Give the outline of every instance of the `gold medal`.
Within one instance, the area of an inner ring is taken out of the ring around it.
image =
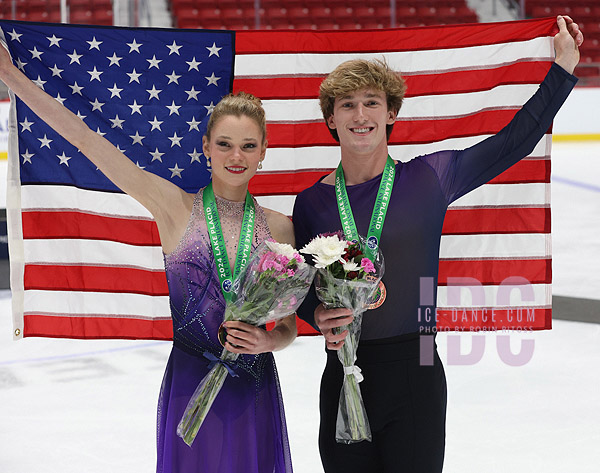
[[[371,297],[368,306],[367,304],[367,309],[370,310],[375,309],[381,306],[385,302],[386,298],[386,289],[385,285],[382,280],[380,280],[378,286]]]

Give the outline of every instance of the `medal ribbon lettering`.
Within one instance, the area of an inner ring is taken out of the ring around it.
[[[212,182],[203,190],[203,203],[206,223],[213,254],[217,269],[223,295],[228,303],[231,299],[231,290],[233,281],[245,267],[248,261],[250,255],[255,223],[255,209],[254,202],[249,192],[247,192],[245,202],[243,219],[239,239],[234,271],[232,275],[226,250],[225,241],[223,235],[214,194]]]
[[[364,249],[366,256],[373,260],[378,248],[381,237],[384,222],[392,192],[395,175],[395,164],[389,155],[388,155],[373,209],[367,236],[367,248]],[[358,232],[351,208],[349,198],[346,190],[345,179],[341,162],[336,170],[335,185],[335,189],[339,212],[343,231],[347,239],[351,241],[358,241]]]

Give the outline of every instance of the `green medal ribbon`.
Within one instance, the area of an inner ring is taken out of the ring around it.
[[[372,260],[378,249],[384,222],[392,192],[395,175],[395,163],[388,154],[375,202],[367,235],[367,246],[364,250],[367,256]],[[347,239],[351,241],[358,241],[359,236],[353,215],[345,184],[345,180],[341,161],[336,170],[335,185],[335,189],[339,212],[343,231]]]
[[[234,278],[238,276],[245,267],[248,261],[251,251],[251,245],[254,232],[255,220],[255,209],[254,202],[249,192],[247,191],[244,208],[244,214],[238,244],[234,273],[232,275],[227,254],[225,242],[223,235],[217,208],[212,182],[203,190],[203,203],[206,222],[214,259],[216,264],[222,292],[226,302],[230,301],[232,296],[231,291]]]

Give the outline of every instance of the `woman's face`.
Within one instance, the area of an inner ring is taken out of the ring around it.
[[[233,116],[229,115],[221,118],[213,127],[210,140],[203,138],[203,151],[206,156],[211,158],[213,186],[224,186],[233,188],[246,187],[250,179],[256,172],[258,164],[263,160],[266,152],[266,143],[263,139],[261,130],[254,120],[246,116]]]

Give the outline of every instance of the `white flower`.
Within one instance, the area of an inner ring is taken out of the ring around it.
[[[278,254],[286,256],[290,260],[294,258],[296,251],[291,245],[285,243],[281,243],[274,241],[266,240],[265,242],[269,249],[274,252]]]
[[[304,258],[298,253],[296,249],[289,244],[276,242],[277,241],[265,240],[266,244],[270,250],[276,253],[284,256],[291,260],[295,258],[299,269],[305,266]]]
[[[333,257],[325,257],[315,256],[314,259],[315,267],[317,268],[321,268],[323,269],[330,265],[336,261],[343,261],[343,260]]]
[[[337,261],[343,262],[342,257],[348,245],[348,243],[344,240],[340,240],[337,235],[331,236],[317,236],[303,248],[299,251],[302,253],[314,255],[315,267],[319,268],[323,268]]]
[[[360,267],[358,264],[353,261],[347,261],[349,262],[344,261],[343,265],[343,269],[347,272],[356,271],[360,269]]]

